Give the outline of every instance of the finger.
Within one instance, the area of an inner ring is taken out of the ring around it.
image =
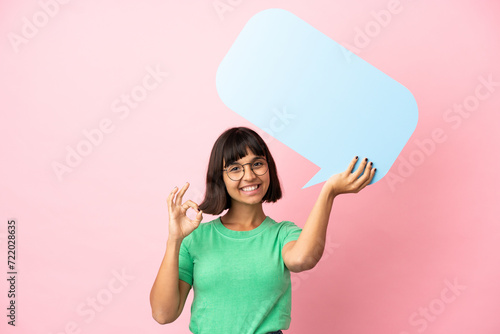
[[[358,160],[358,156],[357,156],[353,158],[349,164],[348,168],[347,169],[347,170],[350,174],[353,170],[355,165]]]
[[[176,205],[181,205],[183,196],[187,190],[189,186],[189,184],[187,181],[186,184],[182,187],[180,191],[177,195],[176,200]]]
[[[177,191],[177,185],[171,192],[167,198],[167,201],[169,212],[171,212],[173,202],[173,198],[175,194]]]
[[[185,211],[187,211],[189,208],[190,207],[194,209],[195,211],[199,212],[198,204],[190,200],[188,200],[182,205],[182,209]]]
[[[376,170],[376,168],[373,168],[371,171],[370,175],[371,173],[371,175],[368,181],[367,185],[370,184],[374,177]]]
[[[370,178],[371,174],[371,171],[373,166],[373,162],[368,162],[370,163],[367,163],[364,171],[362,177],[361,175],[360,179],[362,182],[363,183]]]
[[[181,206],[184,213],[184,215],[189,208],[189,207],[193,208],[196,212],[197,210],[196,217],[193,219],[188,219],[192,222],[196,223],[197,225],[201,222],[203,218],[202,214],[202,210],[199,210],[198,205],[194,202],[190,200],[188,200]]]
[[[353,158],[350,163],[347,169],[348,172],[351,173],[358,159],[358,156],[357,156]]]
[[[353,185],[356,192],[359,192],[364,186],[367,180],[369,180],[373,164],[372,162],[368,163],[365,163],[365,168],[362,175],[358,177],[359,176],[355,176],[358,178],[354,181]]]
[[[368,159],[366,158],[365,158],[360,162],[360,166],[359,164],[358,168],[353,174],[356,178],[357,179],[363,172],[367,163]]]
[[[372,168],[370,171],[369,178],[364,182],[362,186],[363,188],[370,184],[371,181],[373,180],[376,169],[377,168]]]
[[[198,223],[200,223],[201,222],[203,218],[202,214],[202,210],[199,210],[201,211],[197,211],[199,212],[197,213],[195,221]]]

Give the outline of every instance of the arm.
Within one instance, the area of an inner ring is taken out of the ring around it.
[[[198,227],[202,220],[202,211],[198,209],[198,205],[190,200],[182,204],[182,199],[190,183],[186,183],[176,197],[175,195],[178,189],[175,187],[167,198],[169,213],[169,235],[167,241],[166,251],[158,273],[150,293],[150,302],[154,319],[161,324],[165,324],[175,321],[181,313],[187,296],[191,286],[186,282],[179,279],[179,256],[182,240]],[[192,220],[186,216],[186,212],[190,207],[197,211],[196,219]]]
[[[352,172],[357,160],[357,156],[351,162],[347,170],[341,173],[333,175],[324,185],[299,237],[295,242],[289,242],[283,247],[282,254],[285,263],[290,271],[297,272],[313,269],[323,255],[326,238],[326,233],[333,202],[335,197],[343,193],[356,193],[368,185],[374,177],[375,170],[367,160],[363,160],[357,170],[353,174]]]
[[[158,323],[163,324],[171,323],[177,319],[181,313],[191,286],[187,283],[179,279],[179,251],[182,240],[168,238],[166,251],[158,273],[150,293],[150,302],[152,309],[152,313],[153,317]]]

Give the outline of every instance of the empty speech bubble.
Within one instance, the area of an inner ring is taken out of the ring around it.
[[[409,139],[417,125],[418,113],[416,101],[408,89],[290,12],[282,9],[273,8],[259,12],[249,20],[220,64],[216,76],[216,88],[221,99],[226,106],[321,168],[307,183],[304,188],[326,181],[330,177],[345,170],[354,156],[360,157],[355,169],[363,157],[368,157],[377,169],[372,183],[378,181],[386,174]]]

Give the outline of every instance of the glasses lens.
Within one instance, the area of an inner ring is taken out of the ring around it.
[[[263,159],[256,159],[252,165],[252,169],[256,175],[263,175],[267,172],[268,168],[267,161]]]
[[[243,168],[241,165],[237,164],[232,164],[234,165],[230,165],[227,169],[228,176],[233,180],[238,180],[242,178],[244,173]]]

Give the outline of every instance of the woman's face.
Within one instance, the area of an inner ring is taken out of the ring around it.
[[[231,180],[228,176],[226,172],[223,172],[223,177],[226,188],[233,201],[251,205],[261,203],[264,196],[269,188],[270,182],[270,174],[268,170],[264,175],[258,176],[251,169],[251,164],[246,164],[251,162],[259,156],[254,155],[247,147],[247,155],[235,162],[245,166],[243,166],[245,172],[243,177],[238,181]],[[258,188],[254,190],[248,191],[248,186],[255,186],[256,184]],[[247,190],[243,190],[243,188],[247,188]]]

